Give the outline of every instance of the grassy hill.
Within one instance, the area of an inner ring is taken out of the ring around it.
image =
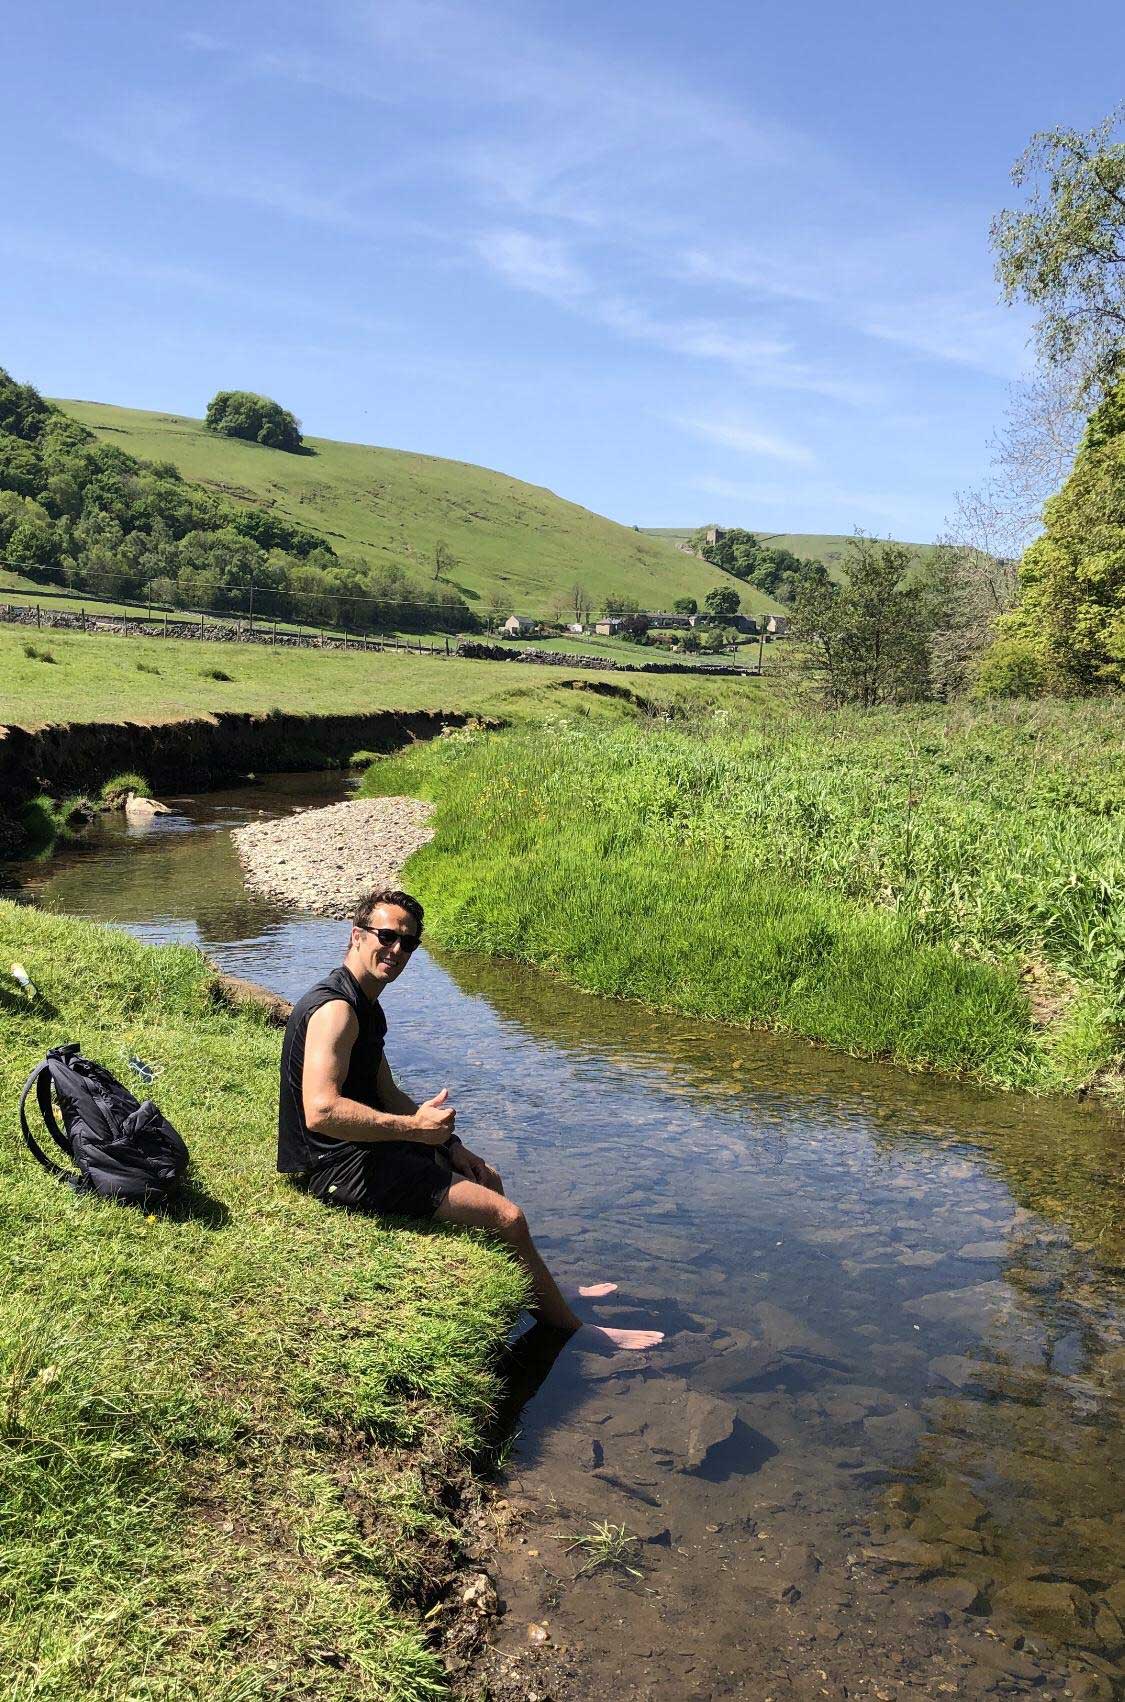
[[[713,586],[732,583],[721,571],[674,551],[663,539],[633,531],[537,487],[475,465],[392,449],[307,438],[312,454],[299,456],[207,433],[200,420],[81,401],[57,400],[55,404],[106,440],[141,458],[173,462],[183,475],[236,502],[263,505],[323,536],[339,554],[357,556],[376,564],[396,562],[424,580],[433,576],[435,547],[444,542],[457,561],[444,577],[481,614],[498,598],[507,610],[551,619],[567,609],[574,584],[581,584],[596,608],[610,595],[634,596],[643,608],[666,609],[680,595],[702,599]],[[745,612],[776,607],[763,594],[748,586],[742,594]]]
[[[821,561],[832,578],[839,578],[847,547],[851,540],[849,535],[805,534],[757,532],[763,542],[789,551],[801,558]],[[675,528],[641,528],[643,535],[657,539],[675,548],[687,540],[699,527],[679,527]],[[931,550],[932,545],[915,543],[905,546],[924,556]],[[753,526],[747,530],[757,531]]]

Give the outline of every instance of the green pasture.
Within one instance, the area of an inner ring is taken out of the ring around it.
[[[933,709],[870,715],[808,716],[773,706],[765,695],[749,714],[716,708],[685,723],[595,726],[563,713],[551,726],[502,735],[465,734],[375,764],[364,779],[365,793],[409,791],[437,800],[437,838],[409,865],[408,878],[428,905],[428,926],[442,945],[512,956],[558,970],[590,990],[720,1019],[790,1030],[857,1053],[967,1074],[1008,1087],[1073,1090],[1096,1078],[1120,1078],[1125,1022],[1125,762],[1115,707],[1065,703],[993,710]]]
[[[424,581],[433,571],[435,545],[444,542],[457,560],[444,577],[482,615],[496,597],[506,612],[564,620],[576,582],[599,609],[611,595],[635,597],[642,608],[668,609],[676,597],[691,595],[701,603],[710,588],[732,583],[720,570],[680,554],[661,541],[612,522],[546,490],[479,466],[393,449],[308,438],[309,455],[295,455],[206,432],[200,420],[63,399],[56,404],[108,441],[137,456],[174,462],[183,475],[233,500],[271,508],[323,536],[339,554],[356,555],[376,564],[399,563]],[[751,587],[744,594],[745,612],[776,606]]]
[[[615,714],[636,695],[659,710],[685,705],[739,703],[759,688],[754,680],[709,679],[692,675],[606,675],[560,666],[483,661],[397,652],[349,652],[74,633],[0,626],[0,724],[34,726],[63,721],[159,721],[222,711],[282,711],[343,714],[410,709],[473,713],[517,720],[552,712],[552,703],[574,703],[576,690],[590,714]],[[231,677],[221,683],[209,675],[217,668]]]
[[[493,1365],[522,1302],[522,1280],[505,1256],[474,1235],[389,1224],[320,1207],[274,1174],[278,1034],[256,1010],[232,1012],[213,1002],[208,965],[189,947],[148,948],[113,930],[0,902],[0,961],[22,960],[40,991],[35,1002],[0,977],[0,1091],[11,1108],[25,1074],[49,1046],[69,1037],[126,1079],[130,1052],[159,1069],[154,1093],[192,1149],[192,1187],[177,1210],[150,1214],[75,1195],[37,1168],[8,1116],[0,1143],[0,1595],[0,1667],[7,1702],[187,1702],[418,1702],[448,1694],[436,1644],[475,1484],[469,1468],[498,1393]]]

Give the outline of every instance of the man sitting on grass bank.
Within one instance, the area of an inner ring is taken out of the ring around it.
[[[581,1345],[605,1351],[650,1348],[662,1339],[661,1332],[610,1328],[583,1322],[564,1298],[534,1244],[522,1210],[505,1197],[499,1174],[454,1134],[455,1113],[445,1088],[419,1105],[394,1083],[384,1052],[386,1020],[379,1003],[382,991],[399,977],[421,938],[424,911],[416,899],[400,891],[375,891],[358,905],[344,961],[298,1000],[288,1021],[282,1050],[278,1153],[278,1171],[307,1178],[308,1191],[324,1203],[375,1213],[411,1216],[490,1230],[504,1241],[528,1274],[534,1294],[533,1311],[541,1322],[571,1333],[582,1330]],[[614,1283],[579,1288],[581,1296],[595,1298],[614,1292]]]

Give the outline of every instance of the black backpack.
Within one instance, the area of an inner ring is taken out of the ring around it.
[[[19,1103],[20,1124],[28,1147],[45,1168],[80,1192],[92,1192],[124,1202],[148,1205],[164,1202],[183,1176],[190,1157],[181,1136],[150,1099],[141,1103],[104,1067],[82,1056],[77,1043],[51,1048],[26,1080]],[[26,1105],[33,1086],[45,1127],[59,1148],[77,1167],[78,1175],[54,1162],[40,1147],[27,1124]],[[53,1087],[64,1126],[60,1130],[52,1100]]]

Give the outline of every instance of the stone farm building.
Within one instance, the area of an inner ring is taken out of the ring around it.
[[[642,611],[642,616],[649,624],[650,628],[665,629],[687,629],[690,625],[690,616],[677,612],[653,611]]]
[[[537,630],[539,623],[531,617],[526,617],[513,614],[502,624],[501,631],[510,636],[520,636],[532,633]]]
[[[689,617],[690,625],[694,628],[704,628],[714,626],[729,627],[745,635],[757,635],[759,631],[758,622],[753,618],[741,613],[717,616],[705,611]]]

